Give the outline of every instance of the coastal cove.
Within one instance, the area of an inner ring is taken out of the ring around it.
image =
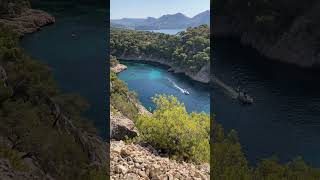
[[[93,6],[77,5],[59,2],[42,2],[34,7],[44,9],[56,17],[56,23],[52,25],[42,28],[42,30],[25,36],[21,41],[21,47],[34,59],[48,65],[60,87],[63,93],[70,93],[80,95],[88,102],[90,106],[86,113],[86,117],[91,120],[104,138],[107,134],[106,132],[105,109],[105,94],[104,90],[106,87],[105,83],[106,69],[105,63],[106,51],[105,52],[107,34],[105,30],[105,9]],[[63,9],[66,6],[70,8],[67,11]],[[72,33],[77,36],[72,37]],[[92,45],[90,48],[88,44]]]
[[[213,92],[214,98],[213,104],[216,121],[220,123],[226,130],[235,129],[238,133],[241,145],[250,163],[254,164],[258,161],[264,158],[268,158],[274,155],[282,162],[286,162],[300,156],[309,164],[316,167],[320,167],[320,156],[319,154],[320,146],[318,142],[320,135],[319,131],[320,125],[319,119],[320,115],[320,97],[319,95],[320,87],[317,83],[320,74],[318,70],[306,69],[270,60],[262,56],[254,49],[241,45],[239,41],[235,39],[215,39],[215,51],[214,74],[221,80],[232,87],[239,87],[248,92],[249,95],[253,97],[254,101],[253,105],[247,106],[241,105],[237,100],[233,99],[228,95],[220,87],[215,87]]]
[[[175,35],[180,32],[187,30],[185,29],[160,29],[158,30],[144,30],[142,31],[146,31],[158,33],[162,33],[170,35]]]
[[[210,113],[210,96],[209,89],[208,85],[198,82],[193,80],[181,73],[168,72],[169,67],[155,62],[136,60],[120,60],[121,64],[127,65],[127,69],[119,73],[118,76],[120,79],[127,83],[129,89],[136,92],[140,101],[147,109],[152,111],[154,109],[154,105],[151,98],[158,94],[163,94],[176,96],[180,102],[184,103],[188,112],[204,112],[208,114]],[[191,95],[187,95],[181,92],[181,89],[186,89]]]

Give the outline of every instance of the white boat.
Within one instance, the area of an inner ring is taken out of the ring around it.
[[[187,95],[191,94],[185,89],[183,89],[183,93]]]
[[[173,85],[173,86],[182,92],[183,94],[188,95],[190,94],[187,90],[180,87],[174,82],[169,78],[167,78]]]

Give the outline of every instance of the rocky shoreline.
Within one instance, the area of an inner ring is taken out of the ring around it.
[[[236,16],[218,15],[214,16],[215,28],[213,28],[213,35],[217,38],[222,38],[235,37],[240,38],[240,42],[244,45],[249,45],[268,58],[285,63],[295,65],[301,67],[316,67],[320,65],[320,51],[317,44],[319,44],[320,28],[320,24],[318,20],[319,16],[317,12],[320,10],[320,3],[315,3],[313,7],[308,11],[295,18],[291,24],[286,29],[282,29],[282,31],[274,32],[270,35],[259,31],[252,22],[250,23],[245,18],[240,15]]]
[[[111,70],[117,74],[127,69],[127,66],[126,66],[122,64],[119,63],[115,65],[116,66],[111,67]]]
[[[35,32],[41,29],[41,27],[55,23],[55,19],[53,16],[46,12],[41,10],[29,9],[24,9],[20,14],[10,15],[0,17],[0,25],[7,27],[11,29],[15,32],[21,37],[22,37],[26,34]]]
[[[123,56],[118,56],[117,55],[118,59],[130,61],[131,60],[140,61],[153,62],[168,66],[170,67],[168,70],[174,73],[182,73],[184,74],[193,80],[203,83],[208,84],[210,80],[210,64],[208,64],[203,67],[202,67],[200,71],[196,73],[191,72],[186,69],[179,67],[176,66],[171,62],[165,59],[156,58],[143,56],[127,56],[121,55]]]

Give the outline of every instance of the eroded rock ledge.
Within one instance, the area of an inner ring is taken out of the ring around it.
[[[213,20],[215,23],[214,28],[212,29],[214,37],[235,37],[239,38],[242,44],[251,46],[263,55],[271,59],[290,64],[293,64],[302,67],[318,67],[320,64],[320,52],[319,48],[320,36],[320,20],[319,22],[320,14],[319,12],[320,8],[320,1],[314,1],[310,7],[306,11],[302,12],[292,20],[292,22],[280,30],[275,32],[273,31],[271,35],[270,34],[259,31],[254,23],[250,21],[242,14],[215,15]]]
[[[127,66],[119,63],[115,65],[116,66],[111,67],[111,70],[115,72],[116,74],[121,72],[127,69]]]
[[[118,59],[127,60],[135,60],[146,61],[155,62],[164,65],[170,66],[170,68],[169,70],[175,73],[182,73],[194,80],[203,83],[209,83],[210,77],[210,65],[209,63],[206,65],[202,67],[200,71],[196,73],[192,72],[187,69],[179,67],[173,64],[173,62],[171,62],[165,59],[156,58],[143,56],[127,56],[121,55],[123,56],[118,56]]]
[[[45,11],[32,9],[24,9],[21,13],[16,15],[0,16],[0,26],[4,26],[9,28],[16,32],[19,36],[23,36],[24,34],[31,33],[35,32],[41,29],[41,27],[51,24],[55,23],[55,18]]]

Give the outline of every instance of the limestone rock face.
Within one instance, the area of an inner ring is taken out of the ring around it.
[[[55,22],[55,18],[46,12],[39,10],[30,9],[26,9],[21,12],[21,13],[14,16],[0,16],[0,25],[5,26],[12,29],[13,30],[18,33],[19,36],[23,36],[25,34],[34,32],[40,30],[41,27],[51,24]]]
[[[196,80],[200,82],[207,83],[209,83],[210,79],[209,76],[210,78],[210,63],[206,64],[206,65],[202,67],[200,71],[194,75],[194,80]]]
[[[111,66],[111,70],[115,72],[115,73],[119,73],[127,69],[127,66],[126,66],[122,64],[118,63],[118,64],[112,67]]]
[[[169,72],[178,73],[182,73],[194,80],[203,83],[209,83],[210,75],[210,65],[209,63],[202,67],[200,71],[195,73],[196,72],[192,72],[188,69],[179,67],[173,64],[172,62],[165,59],[161,59],[157,58],[142,56],[135,56],[123,55],[118,57],[120,58],[118,59],[129,60],[135,60],[146,61],[155,62],[160,64],[169,66],[170,67],[168,70]]]
[[[124,140],[127,138],[132,138],[137,136],[138,134],[138,132],[134,125],[134,124],[131,120],[124,116],[119,114],[120,115],[116,115],[111,113],[110,115],[111,131],[111,139],[120,140]]]
[[[166,157],[162,157],[152,152],[155,150],[150,147],[144,147],[140,145],[134,144],[126,144],[122,141],[111,141],[110,154],[111,159],[110,166],[110,175],[111,179],[124,179],[147,180],[151,179],[158,180],[188,179],[210,180],[210,174],[209,176],[210,169],[209,164],[196,165],[191,163],[179,162],[172,160]]]
[[[241,14],[232,14],[214,15],[214,28],[212,29],[214,37],[231,37],[231,36],[240,38],[241,43],[252,47],[258,51],[263,55],[269,58],[280,61],[285,63],[292,64],[302,67],[316,67],[320,65],[320,52],[319,48],[320,38],[320,20],[319,22],[320,14],[320,1],[315,1],[307,8],[295,16],[290,23],[276,31],[272,31],[271,35],[267,33],[259,31],[254,22],[250,21],[245,17],[241,16]]]

